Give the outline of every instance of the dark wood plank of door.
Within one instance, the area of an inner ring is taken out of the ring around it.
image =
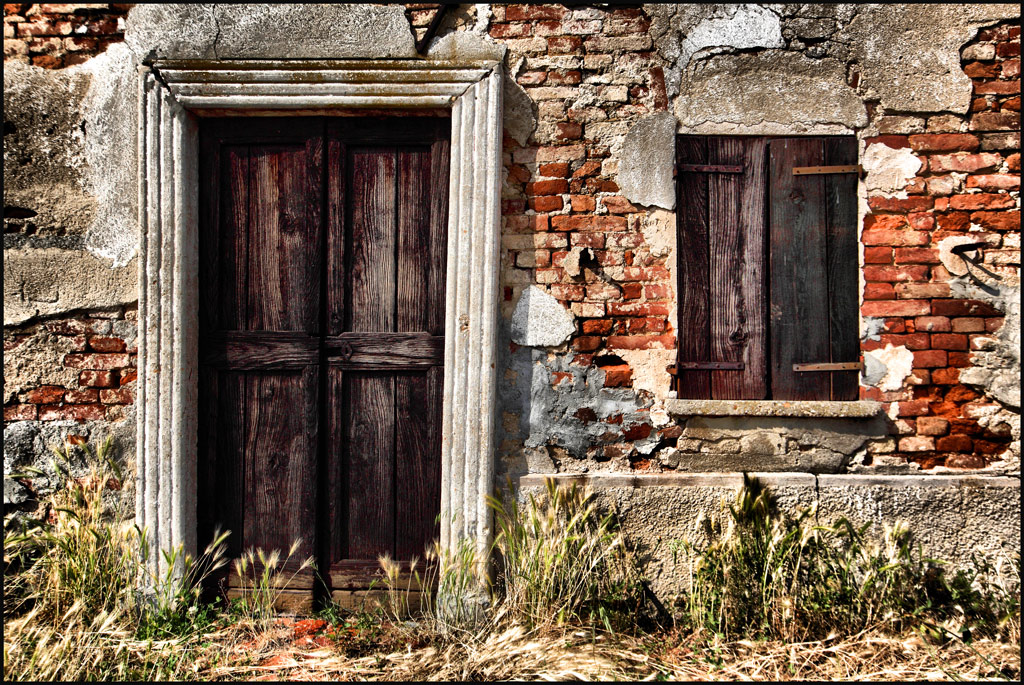
[[[714,173],[709,175],[708,190],[710,273],[710,361],[743,362],[744,369],[711,371],[711,396],[715,399],[764,399],[767,395],[767,327],[765,287],[765,202],[764,179],[765,169],[764,138],[713,137],[708,140],[708,163],[714,165],[742,166],[743,173]]]
[[[678,362],[703,362],[711,360],[710,337],[710,265],[708,223],[709,218],[708,199],[709,174],[697,172],[678,172],[677,177],[677,247],[678,274],[677,287],[679,306]],[[710,370],[680,370],[676,377],[676,389],[680,398],[693,399],[712,399]],[[677,164],[708,164],[708,138],[704,136],[679,136],[677,140]]]
[[[793,175],[793,167],[823,165],[823,143],[821,138],[782,138],[769,141],[770,175],[770,303],[772,400],[821,400],[830,398],[830,374],[826,372],[794,372],[793,363],[830,362],[827,260],[827,240],[824,175]]]
[[[202,463],[199,488],[200,534],[208,541],[215,527],[230,528],[229,551],[232,557],[251,547],[286,550],[299,538],[298,557],[310,556],[316,548],[316,468],[318,437],[318,363],[316,337],[320,329],[320,282],[323,196],[322,121],[269,119],[211,122],[202,128],[200,150],[201,227],[200,234],[200,459]]]
[[[330,333],[326,343],[329,387],[327,464],[332,538],[327,550],[333,590],[356,590],[370,585],[378,567],[370,562],[385,553],[396,559],[422,558],[425,548],[436,535],[440,498],[440,417],[442,377],[448,157],[447,126],[426,122],[408,123],[400,134],[373,126],[356,127],[351,121],[329,127],[329,251],[329,272],[344,263],[344,273],[329,273],[327,301]]]
[[[827,262],[830,326],[830,349],[832,362],[857,362],[859,357],[858,322],[858,256],[857,225],[857,178],[856,174],[829,174],[824,178],[827,242]],[[851,136],[824,138],[824,165],[831,166],[855,165],[857,161],[857,140]],[[859,393],[859,371],[837,371],[831,373],[831,400],[857,400]]]

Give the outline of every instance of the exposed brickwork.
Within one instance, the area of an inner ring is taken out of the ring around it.
[[[984,245],[984,267],[999,276],[1016,277],[1020,263],[1019,163],[1020,55],[1020,25],[1006,23],[982,31],[962,50],[962,67],[973,82],[974,97],[969,115],[962,118],[949,115],[917,118],[918,134],[900,135],[887,134],[865,141],[913,150],[923,164],[916,178],[906,186],[907,198],[868,197],[870,212],[865,218],[862,239],[865,245],[863,316],[885,318],[885,329],[878,339],[865,341],[863,350],[903,345],[914,353],[914,371],[906,388],[889,392],[863,387],[862,397],[895,404],[896,453],[923,466],[983,467],[1012,440],[1009,432],[980,427],[977,419],[995,409],[995,405],[975,391],[959,384],[960,371],[971,364],[971,355],[1003,322],[1002,312],[982,301],[955,299],[949,285],[950,275],[939,259],[938,243],[949,236],[965,236]],[[886,133],[890,125],[883,117],[877,128]],[[907,117],[893,118],[905,127]]]
[[[124,34],[124,18],[132,4],[87,3],[83,4],[4,4],[4,60],[24,61],[43,68],[61,68],[84,62],[103,51],[112,43],[123,41]]]
[[[124,419],[126,407],[133,403],[137,376],[136,362],[137,350],[133,341],[130,346],[125,340],[111,333],[117,321],[133,325],[136,320],[136,310],[113,313],[95,312],[69,318],[55,319],[22,327],[4,329],[4,353],[17,354],[17,347],[27,343],[41,329],[70,343],[71,352],[63,355],[62,367],[74,371],[69,375],[78,380],[64,385],[46,385],[18,389],[11,397],[5,392],[4,421],[38,420],[43,421],[67,420],[86,421],[104,420],[117,421]]]

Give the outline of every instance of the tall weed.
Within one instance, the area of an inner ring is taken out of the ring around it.
[[[982,559],[947,576],[940,561],[923,557],[913,546],[909,530],[901,523],[886,527],[882,543],[873,542],[867,537],[868,525],[857,527],[844,517],[829,525],[815,525],[813,508],[791,518],[780,514],[758,482],[748,479],[725,516],[701,520],[706,546],[683,540],[681,547],[689,572],[689,587],[682,597],[683,620],[693,628],[721,635],[728,639],[758,637],[798,641],[823,638],[830,634],[852,634],[878,624],[897,632],[910,627],[923,627],[938,635],[953,628],[960,634],[1015,631],[1019,634],[1019,556],[1009,578]]]

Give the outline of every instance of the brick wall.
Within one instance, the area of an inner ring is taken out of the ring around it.
[[[913,150],[923,164],[917,176],[905,187],[907,198],[868,197],[870,212],[864,219],[863,316],[884,318],[884,331],[878,340],[865,341],[864,350],[904,345],[914,354],[913,373],[906,388],[888,392],[862,387],[862,397],[895,404],[896,452],[922,466],[983,467],[1012,440],[1006,423],[995,429],[979,425],[979,417],[992,414],[999,407],[976,391],[958,383],[961,370],[972,365],[972,353],[984,348],[1003,324],[1003,313],[985,301],[956,298],[949,285],[950,273],[940,261],[939,242],[956,235],[983,243],[984,267],[1000,277],[1014,278],[1020,266],[1020,214],[1017,195],[1020,185],[1020,26],[1007,23],[983,31],[962,50],[962,67],[973,82],[974,97],[969,115],[901,116],[882,117],[877,123],[882,135],[865,141]]]
[[[582,426],[606,423],[589,452],[608,458],[629,457],[632,468],[647,468],[651,460],[631,448],[634,442],[655,439],[670,446],[681,430],[650,419],[651,394],[639,390],[636,367],[628,363],[631,352],[676,349],[675,298],[669,252],[652,244],[649,235],[655,212],[633,206],[618,192],[616,146],[640,116],[671,109],[661,62],[653,50],[649,18],[638,7],[534,5],[494,5],[486,28],[491,37],[507,46],[509,71],[533,102],[538,128],[525,147],[506,133],[503,158],[508,177],[502,189],[502,281],[506,316],[526,286],[541,285],[577,316],[578,330],[569,343],[572,362],[549,373],[553,387],[569,387],[582,377],[616,390],[638,390],[634,414],[613,413],[602,418],[586,407],[572,414]],[[918,176],[905,188],[907,198],[870,196],[864,224],[863,315],[885,321],[880,337],[864,341],[863,352],[890,345],[907,347],[915,358],[908,385],[894,392],[862,387],[862,397],[882,401],[892,419],[893,439],[873,453],[930,466],[983,467],[1013,439],[1005,424],[979,420],[1000,408],[958,379],[1003,323],[1003,312],[984,301],[956,297],[939,253],[939,242],[954,235],[984,242],[984,266],[996,274],[1019,274],[1019,25],[1010,22],[982,31],[962,49],[962,66],[974,85],[974,100],[968,116],[886,113],[871,122],[881,135],[864,141],[912,151],[923,162]],[[5,420],[119,418],[132,395],[135,357],[130,341],[110,335],[110,320],[98,315],[57,319],[40,324],[75,344],[60,363],[79,372],[76,383],[25,389],[5,396]],[[5,58],[54,69],[80,63],[122,38],[128,4],[52,5],[5,4]],[[437,5],[408,4],[407,13],[417,38],[423,35]],[[473,25],[469,5],[451,10],[441,32]],[[13,353],[34,334],[32,327],[5,332],[5,349]],[[127,311],[122,321],[133,322],[134,312]]]
[[[125,419],[127,406],[133,404],[137,374],[137,348],[135,343],[136,309],[111,311],[84,312],[76,316],[60,318],[16,328],[4,328],[4,356],[17,357],[23,345],[38,345],[43,341],[58,352],[45,373],[49,377],[67,379],[61,384],[35,384],[18,383],[19,369],[13,369],[9,378],[5,367],[4,421],[54,421],[61,420],[94,421],[102,420],[117,421]]]
[[[89,3],[85,4],[4,4],[4,60],[24,61],[43,68],[61,68],[84,62],[105,50],[109,44],[123,40],[125,17],[132,4]]]

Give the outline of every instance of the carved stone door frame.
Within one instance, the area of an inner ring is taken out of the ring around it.
[[[288,114],[450,108],[452,125],[446,287],[445,364],[442,434],[441,545],[449,549],[462,539],[472,539],[483,556],[491,537],[491,521],[485,498],[492,488],[499,258],[502,121],[502,67],[498,62],[428,63],[416,60],[222,61],[163,61],[140,69],[138,98],[139,222],[139,371],[137,407],[136,521],[148,530],[153,572],[163,572],[160,550],[182,545],[187,553],[196,554],[198,342],[198,116]]]

